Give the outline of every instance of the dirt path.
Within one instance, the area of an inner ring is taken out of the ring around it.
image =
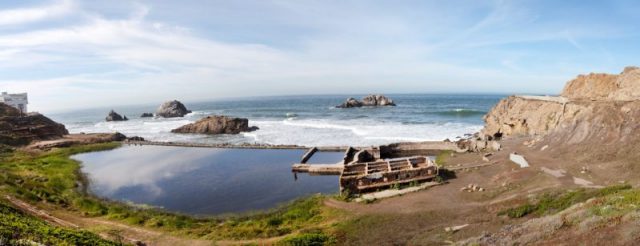
[[[213,245],[213,242],[209,241],[182,238],[171,236],[161,232],[140,228],[102,219],[98,218],[85,218],[65,212],[55,211],[51,213],[47,211],[38,208],[8,195],[4,197],[14,206],[22,211],[42,219],[50,223],[64,227],[90,229],[100,228],[101,232],[97,233],[102,237],[110,240],[114,240],[114,236],[112,232],[117,232],[118,236],[125,242],[135,244],[139,242],[143,242],[147,245],[168,245],[172,246],[179,245]]]

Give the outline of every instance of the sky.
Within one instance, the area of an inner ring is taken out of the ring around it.
[[[415,93],[508,93],[557,94],[567,81],[579,74],[594,72],[619,73],[625,66],[640,65],[640,1],[543,0],[489,1],[469,0],[425,1],[277,0],[205,0],[102,1],[64,0],[7,0],[0,2],[0,91],[29,92],[30,110],[44,112],[83,108],[158,103],[171,99],[202,101],[236,97],[318,94]]]

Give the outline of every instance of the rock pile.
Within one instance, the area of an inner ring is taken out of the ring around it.
[[[183,117],[187,114],[192,112],[185,107],[185,105],[180,102],[176,100],[172,100],[174,101],[169,101],[162,104],[157,110],[155,115],[159,117],[169,118],[178,117]]]
[[[396,104],[392,100],[388,98],[383,95],[369,95],[365,97],[360,101],[356,99],[352,98],[349,98],[342,104],[335,107],[339,108],[350,108],[368,106],[396,106]]]
[[[485,189],[480,187],[476,184],[469,184],[466,186],[461,188],[460,191],[475,192],[481,192],[485,191]]]
[[[246,132],[253,131],[259,129],[256,127],[249,127],[248,119],[242,118],[236,118],[224,116],[219,116],[215,115],[213,116],[209,116],[198,121],[194,123],[188,124],[173,130],[170,132],[177,133],[188,133],[211,134],[237,134],[242,132]]]

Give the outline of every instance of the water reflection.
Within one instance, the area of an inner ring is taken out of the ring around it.
[[[170,210],[194,214],[213,214],[244,211],[269,208],[297,197],[315,193],[334,193],[338,191],[337,176],[314,176],[302,175],[291,177],[290,165],[299,160],[304,150],[265,150],[194,148],[154,146],[126,146],[115,150],[82,154],[73,157],[83,162],[83,171],[88,174],[91,181],[90,190],[97,195],[113,199],[130,201],[164,207]],[[334,163],[342,158],[342,153],[322,153],[313,158],[314,163]]]

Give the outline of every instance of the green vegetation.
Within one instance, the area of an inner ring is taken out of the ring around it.
[[[436,156],[435,163],[438,167],[443,167],[445,164],[446,166],[446,160],[451,156],[452,152],[451,150],[446,150],[442,151]]]
[[[592,213],[599,216],[610,217],[619,216],[628,212],[633,211],[637,211],[640,207],[640,190],[636,189],[626,190],[602,198],[595,202],[596,206],[592,207],[591,210]]]
[[[46,245],[121,245],[121,243],[112,242],[102,239],[97,235],[87,231],[66,229],[53,226],[39,219],[23,213],[7,205],[3,202],[0,202],[0,245],[31,245],[33,242]]]
[[[278,245],[297,246],[315,246],[328,245],[332,245],[336,243],[334,238],[323,233],[319,233],[306,233],[285,237],[282,241],[278,242]]]
[[[58,208],[64,208],[72,212],[80,213],[84,216],[97,217],[119,221],[124,223],[167,231],[180,235],[216,240],[225,239],[260,239],[295,234],[309,228],[315,228],[321,231],[329,226],[321,223],[339,217],[338,212],[322,205],[323,196],[315,196],[298,200],[270,211],[255,214],[208,218],[197,218],[168,212],[153,208],[143,207],[100,199],[92,196],[85,191],[87,183],[80,171],[80,163],[69,158],[72,155],[84,152],[107,150],[119,147],[118,143],[103,144],[87,145],[58,149],[43,153],[31,153],[19,150],[15,151],[5,151],[0,154],[0,193],[10,194],[20,199],[34,203],[45,202],[48,206],[53,205]],[[307,235],[305,240],[318,240],[312,236]]]
[[[592,190],[580,189],[562,194],[545,193],[536,203],[528,203],[512,208],[507,209],[499,212],[498,215],[506,215],[511,218],[520,218],[532,214],[539,216],[556,213],[566,209],[573,205],[587,200],[592,198],[603,197],[621,192],[622,191],[631,189],[631,185],[619,185],[615,186],[612,186],[597,190]],[[633,198],[628,199],[633,201]]]

